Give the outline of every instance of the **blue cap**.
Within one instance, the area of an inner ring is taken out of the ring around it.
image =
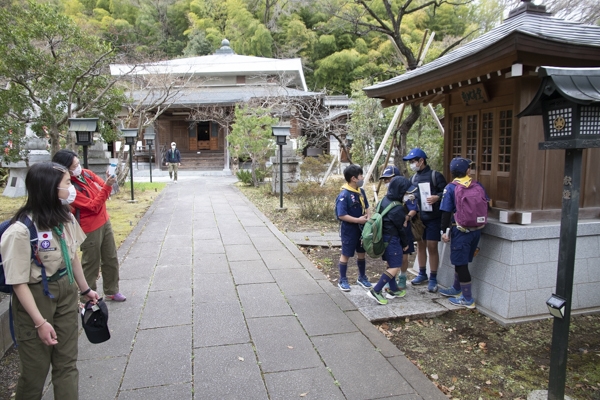
[[[464,158],[460,157],[455,157],[457,158],[452,159],[450,163],[450,170],[451,172],[455,172],[461,174],[465,174],[472,163],[473,162],[469,159]]]
[[[426,154],[422,149],[418,148],[414,148],[404,157],[403,158],[404,161],[408,161],[414,159],[418,159],[420,158],[427,159],[427,155]]]
[[[398,168],[394,166],[387,166],[384,170],[379,179],[388,178],[401,175],[400,174],[400,172]]]

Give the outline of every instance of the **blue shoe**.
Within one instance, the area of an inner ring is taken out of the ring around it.
[[[399,290],[405,290],[406,288],[407,276],[405,275],[399,275],[397,281],[397,283]]]
[[[349,292],[351,289],[349,284],[347,278],[340,278],[338,285],[339,289],[342,291]]]
[[[437,279],[430,279],[428,285],[428,291],[432,293],[434,293],[438,291],[438,288]]]
[[[412,280],[411,279],[411,284],[414,285],[420,285],[426,282],[428,282],[429,279],[428,279],[427,275],[423,275],[419,274],[417,277]]]
[[[364,288],[366,289],[370,289],[372,286],[372,284],[371,284],[366,276],[359,276],[357,280],[357,284],[358,284]]]
[[[469,309],[473,309],[476,308],[475,301],[474,299],[468,300],[466,300],[462,295],[459,297],[449,298],[450,303],[451,303],[456,306],[461,306]]]
[[[440,289],[439,292],[442,295],[448,297],[457,297],[462,295],[462,291],[458,290],[457,290],[453,287],[451,287],[447,289]]]

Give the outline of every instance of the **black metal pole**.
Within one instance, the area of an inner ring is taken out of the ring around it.
[[[556,294],[566,299],[564,318],[554,318],[549,375],[548,400],[564,400],[568,351],[568,341],[573,287],[574,267],[577,236],[582,156],[582,149],[568,149],[565,153],[565,162],[563,184],[562,207],[559,250],[557,273]]]
[[[282,162],[283,158],[282,151],[282,146],[280,143],[279,148],[279,156],[280,161],[279,170],[280,190],[280,208],[283,208],[283,169]]]
[[[84,163],[83,167],[86,169],[88,169],[88,152],[87,145],[83,145],[83,159]]]
[[[133,145],[131,145],[129,146],[130,166],[130,171],[131,191],[131,200],[133,203],[134,199],[134,193],[133,174],[132,154],[133,152]]]
[[[149,163],[150,183],[152,183],[152,146],[153,145],[149,144]]]

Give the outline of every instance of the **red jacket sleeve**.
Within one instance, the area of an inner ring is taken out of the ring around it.
[[[75,177],[71,178],[72,182],[75,182],[85,190],[81,191],[77,190],[77,194],[75,200],[71,205],[71,209],[76,209],[85,210],[95,214],[100,212],[103,210],[106,201],[109,197],[112,191],[112,186],[106,185],[103,180],[91,171],[83,169],[82,174],[87,173],[83,176],[86,180],[87,184],[84,184]],[[100,184],[100,189],[96,187],[95,183]]]

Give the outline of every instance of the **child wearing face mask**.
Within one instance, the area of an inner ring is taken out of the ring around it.
[[[351,289],[346,275],[349,258],[354,257],[355,251],[357,254],[357,263],[359,271],[357,284],[369,290],[372,286],[366,275],[366,254],[362,244],[361,237],[362,227],[370,217],[370,212],[369,205],[365,191],[362,188],[364,182],[362,168],[357,165],[350,165],[344,169],[344,176],[347,183],[342,186],[341,191],[336,200],[336,212],[337,218],[341,221],[340,232],[342,247],[339,265],[340,278],[337,286],[343,291],[350,291]]]
[[[168,168],[170,179],[173,179],[174,182],[177,183],[178,168],[181,164],[181,158],[180,151],[176,147],[176,143],[172,141],[171,145],[171,149],[167,151],[166,156],[166,164]]]
[[[20,374],[16,390],[16,399],[40,399],[50,367],[52,367],[52,380],[55,399],[78,399],[78,373],[76,364],[78,356],[78,288],[81,296],[95,304],[99,295],[87,285],[76,250],[78,246],[85,240],[86,236],[67,205],[74,198],[68,170],[60,165],[48,162],[34,164],[27,173],[25,184],[28,195],[25,205],[17,212],[0,240],[0,247],[7,285],[12,285],[12,305],[15,333],[20,362]],[[27,224],[32,220],[37,232],[37,246],[30,243],[30,232]]]
[[[403,227],[407,238],[408,247],[403,252],[403,256],[402,263],[399,274],[397,276],[397,285],[399,291],[405,291],[406,287],[407,277],[406,272],[409,265],[409,255],[415,252],[414,239],[411,228],[411,219],[415,217],[418,212],[418,208],[416,194],[417,188],[411,185],[404,195],[402,200],[405,214],[406,215]],[[401,176],[399,169],[394,166],[387,166],[383,172],[379,179],[383,181],[389,191],[390,181],[397,176]],[[404,296],[396,295],[393,293],[390,294],[389,283],[384,286],[384,292],[386,292],[386,298],[391,299]]]

